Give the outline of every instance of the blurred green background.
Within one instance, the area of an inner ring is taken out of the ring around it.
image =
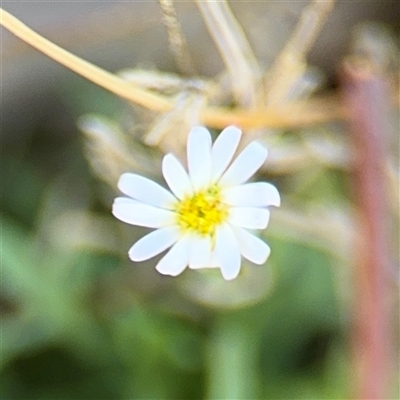
[[[274,213],[265,237],[272,249],[272,255],[264,267],[250,266],[237,281],[225,283],[217,270],[205,274],[188,270],[177,278],[162,277],[154,270],[155,260],[140,264],[132,264],[127,257],[128,247],[146,231],[120,223],[110,214],[113,192],[93,176],[83,154],[80,138],[72,122],[76,119],[74,100],[77,95],[89,103],[94,100],[90,89],[87,94],[82,88],[70,97],[62,84],[59,89],[64,103],[59,115],[52,113],[51,122],[45,119],[20,141],[21,151],[4,152],[2,158],[2,291],[1,304],[2,326],[2,399],[110,399],[147,398],[162,399],[191,398],[343,398],[346,387],[343,383],[347,360],[343,356],[347,346],[342,333],[346,328],[341,313],[333,267],[337,262],[328,251],[285,238],[285,233],[274,228]],[[344,195],[333,170],[323,174],[315,190],[298,196],[311,203],[322,196],[333,202]],[[54,124],[64,125],[65,138],[53,139]],[[285,191],[285,179],[274,178],[282,191],[283,207],[288,202]],[[327,183],[329,173],[336,183]]]
[[[351,373],[349,366],[349,310],[351,294],[351,208],[346,131],[341,125],[280,132],[270,137],[271,168],[257,177],[273,182],[282,194],[282,210],[272,210],[270,226],[263,235],[273,251],[266,265],[260,267],[245,264],[243,273],[235,282],[224,282],[218,271],[186,271],[177,278],[160,276],[154,269],[155,261],[137,264],[131,263],[126,255],[130,245],[147,231],[126,225],[115,219],[109,210],[118,189],[105,184],[93,170],[92,155],[86,151],[86,140],[77,127],[78,118],[87,113],[95,113],[124,125],[131,117],[128,105],[59,66],[9,37],[3,78],[6,96],[2,97],[4,113],[1,162],[1,259],[2,289],[0,303],[2,337],[1,372],[1,399],[342,399],[348,396]],[[172,61],[165,48],[165,35],[159,27],[157,12],[145,27],[138,30],[139,39],[155,35],[158,52],[136,42],[128,54],[129,37],[111,39],[103,45],[91,37],[81,48],[72,40],[70,48],[114,70],[150,60],[161,69],[171,69]],[[159,180],[161,154],[133,141],[132,148],[149,163],[155,178]],[[330,158],[319,148],[309,155],[316,136],[326,141],[321,145],[339,151],[339,156]],[[275,154],[284,151],[301,157],[288,165]],[[53,32],[68,28],[70,20],[54,23]],[[214,60],[202,67],[205,74],[216,69]],[[107,51],[116,57],[106,60]]]

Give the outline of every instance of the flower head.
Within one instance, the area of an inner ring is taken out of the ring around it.
[[[127,197],[116,198],[113,205],[113,213],[115,217],[127,223],[157,229],[136,242],[129,251],[129,257],[134,261],[142,261],[153,257],[170,248],[164,257],[158,262],[156,269],[162,274],[177,276],[188,266],[193,269],[219,267],[225,280],[235,279],[240,270],[241,256],[256,264],[263,264],[271,253],[268,245],[247,230],[263,229],[267,227],[270,215],[268,206],[280,206],[280,197],[276,188],[268,182],[245,183],[261,166],[267,158],[267,149],[256,141],[251,143],[231,162],[236,151],[241,137],[241,131],[232,125],[224,129],[212,145],[210,133],[205,127],[193,127],[188,137],[187,148],[188,174],[177,158],[168,153],[163,159],[162,173],[171,191],[148,179],[135,174],[125,173],[120,178],[118,187]]]

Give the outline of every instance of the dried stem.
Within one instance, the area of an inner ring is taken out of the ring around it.
[[[176,61],[179,71],[189,76],[195,75],[196,71],[185,39],[183,35],[181,27],[178,21],[176,11],[172,0],[158,0],[163,14],[163,22],[166,27],[171,51],[175,56]]]
[[[118,77],[66,51],[38,34],[7,12],[0,8],[1,23],[5,28],[24,41],[56,61],[96,84],[127,100],[157,112],[167,112],[174,106],[174,100],[141,88]],[[332,97],[328,97],[295,104],[279,109],[263,109],[249,110],[212,107],[205,108],[200,114],[201,121],[206,125],[217,128],[222,128],[230,124],[235,124],[245,129],[262,127],[281,128],[287,128],[322,123],[329,121],[346,118],[345,112],[341,104]]]
[[[387,304],[388,284],[388,259],[386,229],[386,205],[384,193],[385,171],[385,142],[388,131],[388,113],[387,104],[389,97],[387,85],[383,77],[376,74],[369,63],[352,60],[344,65],[343,74],[345,102],[350,112],[350,128],[354,144],[354,193],[358,212],[359,224],[358,228],[359,250],[354,276],[355,295],[354,302],[354,321],[353,350],[356,383],[355,394],[357,399],[387,399],[390,367],[390,337]]]
[[[269,106],[277,104],[286,97],[287,92],[295,81],[304,73],[306,66],[306,56],[326,20],[334,5],[335,0],[327,0],[325,1],[315,0],[304,9],[298,22],[291,36],[285,46],[280,53],[275,62],[267,74],[266,99],[266,105]]]
[[[72,54],[39,35],[16,18],[4,10],[0,9],[1,13],[1,24],[15,35],[24,41],[61,64],[98,85],[120,96],[149,108],[153,107],[160,111],[165,111],[171,107],[168,100],[133,85],[128,84],[122,79],[80,58]]]
[[[300,18],[291,37],[285,46],[281,54],[282,58],[286,55],[295,55],[298,57],[305,57],[314,43],[316,39],[335,3],[335,0],[327,0],[323,1],[317,0],[313,0],[310,5],[307,6],[302,13]]]
[[[216,44],[229,73],[234,97],[238,104],[247,107],[253,107],[257,105],[258,95],[257,80],[260,74],[260,70],[257,61],[241,27],[232,13],[226,1],[221,1],[197,0],[196,2],[201,12],[207,27],[213,39]]]

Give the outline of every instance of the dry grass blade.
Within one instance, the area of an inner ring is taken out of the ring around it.
[[[193,62],[190,56],[190,53],[180,25],[178,21],[176,11],[172,0],[158,0],[163,14],[163,22],[166,27],[171,51],[175,56],[177,66],[181,73],[190,76],[196,75],[196,70]]]
[[[347,119],[347,113],[338,96],[334,95],[317,97],[307,100],[294,102],[283,107],[266,109],[258,109],[251,111],[240,109],[233,112],[217,107],[205,109],[200,118],[208,125],[212,126],[225,127],[230,124],[234,124],[244,128],[259,128],[263,127],[276,128],[297,128],[309,125],[325,123],[337,119]]]
[[[113,187],[122,173],[133,170],[142,171],[149,173],[152,169],[151,161],[145,157],[143,153],[139,151],[134,152],[130,151],[131,146],[127,141],[117,125],[113,122],[105,118],[99,117],[95,115],[87,115],[80,118],[78,122],[79,127],[84,134],[86,141],[85,145],[86,149],[86,155],[92,169],[100,179],[104,181]],[[132,154],[135,154],[134,158]]]
[[[222,1],[216,2],[212,1],[196,0],[197,4],[201,12],[208,29],[213,39],[216,44],[230,75],[232,88],[236,102],[245,107],[253,107],[257,105],[259,97],[258,88],[258,79],[260,75],[260,69],[256,59],[243,31],[230,9],[226,1]]]
[[[304,73],[306,68],[306,64],[305,60],[306,56],[334,5],[335,0],[322,1],[318,0],[314,0],[310,5],[305,8],[290,38],[276,60],[274,64],[267,73],[266,78],[266,105],[268,106],[280,104],[286,96],[291,87],[291,83],[297,81]]]
[[[293,58],[285,59],[280,66],[279,72],[267,77],[267,87],[265,99],[267,107],[281,107],[285,105],[294,87],[298,85],[302,81],[307,69],[307,63],[301,59]]]
[[[327,0],[323,1],[317,0],[313,0],[311,4],[304,9],[294,31],[281,54],[282,58],[286,55],[295,55],[298,57],[305,57],[316,39],[329,14],[332,10],[336,0]]]
[[[157,112],[165,112],[173,108],[173,99],[145,90],[114,75],[70,53],[38,34],[7,12],[0,8],[1,22],[2,26],[27,43],[66,67],[96,84],[127,100]],[[218,128],[223,128],[230,124],[235,124],[245,129],[264,127],[279,128],[287,128],[322,123],[333,120],[346,118],[343,108],[338,101],[332,103],[330,98],[325,99],[321,98],[316,100],[305,103],[294,104],[289,107],[277,110],[259,108],[255,110],[233,109],[218,107],[207,107],[200,111],[200,121],[207,126]]]
[[[142,88],[147,89],[170,96],[173,96],[180,92],[188,90],[199,91],[197,92],[205,93],[212,92],[216,85],[210,80],[208,81],[203,79],[195,78],[184,79],[178,75],[155,70],[133,69],[125,69],[118,72],[118,75],[127,81],[133,83]]]
[[[158,146],[163,149],[166,153],[172,152],[180,157],[183,162],[185,158],[184,155],[186,146],[187,134],[194,125],[198,125],[200,112],[206,101],[205,97],[200,93],[189,91],[184,91],[178,95],[174,108],[168,112],[156,118],[144,139],[145,143],[151,146]]]
[[[340,260],[347,262],[351,254],[351,245],[353,238],[353,228],[354,222],[348,210],[339,207],[335,209],[331,207],[315,207],[314,205],[308,209],[299,210],[298,208],[294,209],[287,206],[283,209],[276,209],[274,215],[274,233],[277,237],[282,235],[287,241],[289,238],[297,242],[311,244],[316,247],[327,251]]]
[[[46,235],[53,245],[63,250],[82,249],[97,249],[101,251],[119,252],[119,239],[115,225],[109,218],[100,216],[81,210],[65,210],[57,215],[50,221],[46,227]]]
[[[144,90],[132,84],[128,85],[124,80],[72,54],[36,33],[16,18],[0,8],[1,24],[19,38],[66,67],[96,84],[126,99],[152,109],[159,111],[167,111],[171,106],[170,102],[166,98]]]

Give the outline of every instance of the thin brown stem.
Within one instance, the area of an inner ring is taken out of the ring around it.
[[[353,182],[355,199],[358,212],[358,251],[354,275],[354,284],[355,290],[353,308],[354,325],[353,340],[353,351],[355,374],[355,398],[360,399],[388,399],[388,381],[390,370],[390,335],[387,305],[388,287],[388,258],[385,221],[387,217],[384,185],[385,179],[385,143],[388,132],[388,107],[389,93],[384,78],[374,71],[369,63],[352,60],[345,63],[343,70],[344,97],[350,113],[350,131],[353,138],[354,160],[354,178]]]

